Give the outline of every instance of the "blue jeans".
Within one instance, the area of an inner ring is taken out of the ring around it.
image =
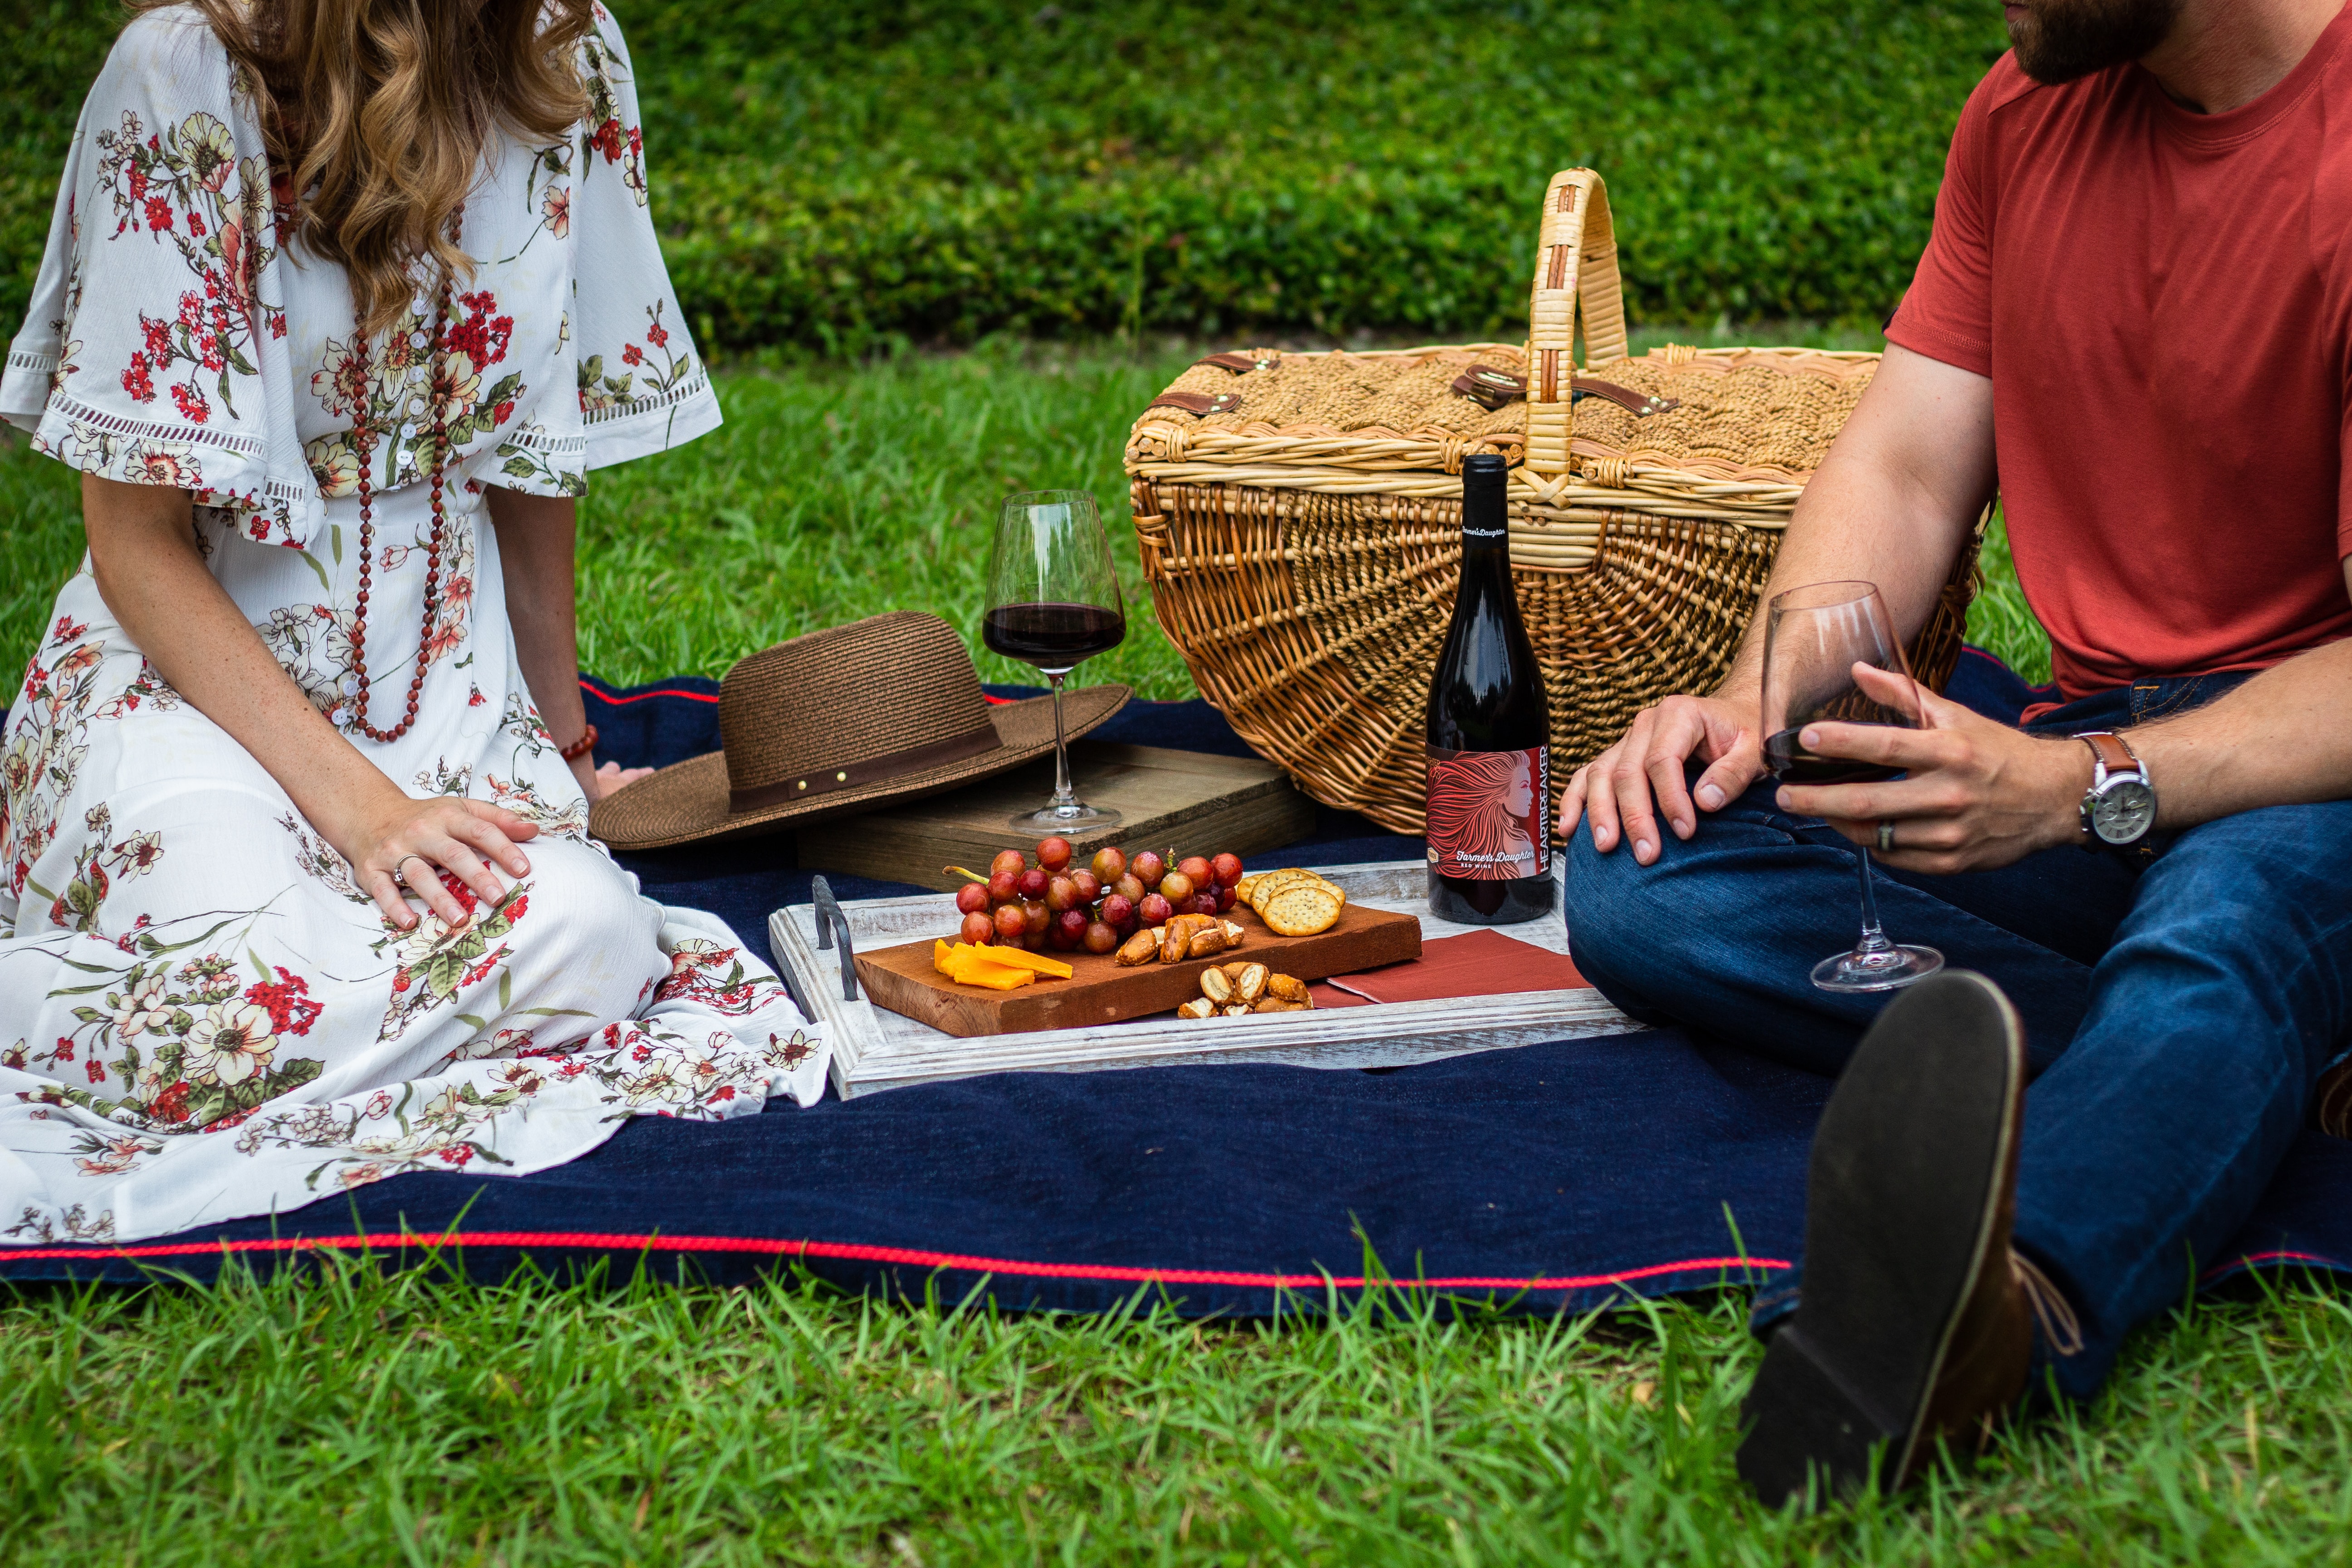
[[[2032,1079],[2025,1100],[2014,1245],[2060,1284],[2083,1319],[2082,1352],[2044,1360],[2065,1394],[2087,1399],[2108,1372],[2127,1332],[2183,1297],[2246,1218],[2304,1126],[2315,1079],[2346,1047],[2352,1007],[2352,802],[2263,808],[2216,820],[2131,852],[2056,847],[1998,870],[1935,878],[1874,868],[1878,908],[1892,940],[1927,944],[2000,984],[2024,1019]],[[1811,966],[1853,943],[1859,922],[1855,849],[1820,821],[1780,812],[1769,777],[1701,825],[1687,843],[1665,832],[1658,863],[1643,868],[1622,849],[1601,856],[1580,826],[1568,855],[1566,909],[1577,965],[1617,1005],[1644,1021],[1679,1023],[1820,1074],[1838,1073],[1885,996],[1829,994],[1810,985]],[[2042,735],[2128,726],[2218,698],[2242,676],[2154,679],[2072,702],[2026,727]],[[1759,1295],[1759,1327],[1794,1306],[1792,1279]]]

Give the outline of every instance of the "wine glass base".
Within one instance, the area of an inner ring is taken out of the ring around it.
[[[1944,967],[1944,955],[1931,947],[1899,944],[1867,952],[1858,950],[1831,957],[1813,967],[1811,983],[1817,988],[1836,993],[1864,993],[1898,989],[1937,973]]]
[[[1042,836],[1066,835],[1074,830],[1087,830],[1115,826],[1122,820],[1121,813],[1114,809],[1095,807],[1075,801],[1063,805],[1051,805],[1035,812],[1018,814],[1008,819],[1009,826],[1018,830],[1034,832]]]

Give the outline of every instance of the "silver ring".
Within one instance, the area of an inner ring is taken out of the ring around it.
[[[392,874],[396,884],[401,888],[415,890],[412,884],[407,882],[401,868],[408,858],[424,859],[421,855],[412,852],[396,861]]]
[[[1895,848],[1895,825],[1892,820],[1882,818],[1878,824],[1877,837],[1877,847],[1882,854],[1892,852]]]

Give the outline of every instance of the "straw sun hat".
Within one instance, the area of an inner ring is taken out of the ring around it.
[[[912,611],[893,613],[797,637],[746,657],[728,671],[719,687],[721,750],[658,771],[595,803],[590,832],[616,849],[639,850],[778,831],[950,789],[1051,752],[1055,742],[1051,696],[994,705],[984,698],[969,653],[951,626],[935,616]],[[1125,685],[1105,685],[1065,691],[1066,733],[1074,740],[1110,718],[1129,698]]]

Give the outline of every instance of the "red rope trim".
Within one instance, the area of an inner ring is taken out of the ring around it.
[[[488,1230],[448,1234],[381,1233],[352,1237],[272,1238],[207,1243],[169,1242],[116,1247],[0,1248],[0,1265],[17,1259],[139,1259],[223,1254],[296,1252],[316,1248],[352,1250],[447,1245],[669,1252],[737,1253],[876,1262],[1037,1278],[1312,1289],[1327,1284],[1326,1275],[1177,1269],[1024,1261],[908,1248],[773,1238]],[[1381,1283],[1405,1288],[1449,1289],[1572,1289],[1618,1284],[1670,1274],[1752,1268],[1786,1271],[1791,1264],[1774,1258],[1721,1257],[1687,1259],[1606,1274],[1526,1278],[1469,1276],[1374,1281],[1362,1277],[1329,1277],[1328,1284],[1351,1289]]]
[[[629,695],[608,694],[583,679],[579,684],[584,692],[607,704],[621,705],[660,697],[672,697],[707,703],[717,703],[719,700],[717,693],[706,693],[673,689],[662,689]]]

